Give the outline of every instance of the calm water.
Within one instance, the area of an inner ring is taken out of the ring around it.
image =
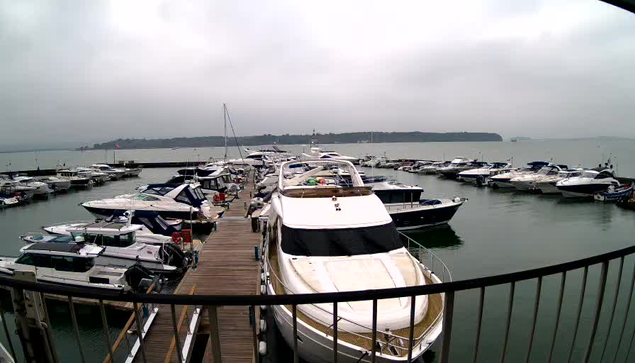
[[[461,196],[469,199],[452,220],[449,227],[410,234],[414,238],[435,251],[449,267],[455,280],[509,272],[567,261],[621,248],[632,244],[635,227],[635,213],[607,204],[564,200],[555,196],[534,195],[475,187],[431,176],[415,175],[390,170],[378,169],[365,172],[386,175],[406,183],[424,186],[424,197],[446,197]],[[385,151],[388,157],[406,157],[448,159],[458,155],[495,160],[505,160],[513,157],[516,165],[538,159],[552,159],[559,163],[593,165],[612,154],[622,176],[635,176],[635,164],[627,156],[635,154],[635,146],[628,142],[564,141],[534,141],[514,143],[462,143],[334,145],[328,148],[350,155],[381,154]],[[146,169],[139,178],[112,183],[86,191],[74,192],[22,207],[0,212],[0,228],[4,233],[4,242],[0,247],[1,254],[14,254],[21,245],[18,236],[50,223],[91,217],[78,204],[84,201],[133,191],[140,184],[164,181],[175,170],[163,169]],[[479,362],[500,360],[509,290],[506,286],[487,289],[485,317]],[[517,283],[507,362],[524,360],[527,349],[536,284],[532,282]],[[453,362],[471,361],[478,302],[477,290],[457,294],[452,357]],[[560,277],[545,278],[532,360],[540,363],[546,360],[550,344]],[[562,361],[568,353],[580,286],[580,272],[567,275],[563,312],[554,361]],[[193,149],[118,151],[116,157],[135,161],[204,160],[211,156],[222,157],[223,149]],[[37,153],[39,167],[52,167],[59,159],[70,165],[104,161],[104,151],[98,152],[61,152]],[[579,359],[586,345],[597,286],[598,269],[591,269],[582,324],[575,350],[574,362]],[[34,153],[0,154],[0,162],[6,165],[10,159],[14,169],[34,168]],[[608,317],[617,268],[614,263],[610,271],[603,314]],[[618,320],[613,326],[607,357],[612,358],[620,325]],[[95,362],[101,360],[106,351],[105,344],[94,335],[98,343],[93,344]],[[624,309],[628,284],[622,285],[617,315]],[[623,276],[630,279],[635,261],[627,258]],[[607,333],[607,324],[601,324],[596,340],[600,345]],[[61,329],[60,339],[72,343],[71,333]],[[627,323],[627,335],[635,328],[635,319]],[[286,148],[295,152],[302,152],[302,145]],[[74,354],[74,346],[69,344],[68,354]],[[595,352],[592,361],[599,360],[599,352]],[[91,330],[95,334],[102,333],[95,327]],[[624,347],[619,358],[624,359]]]

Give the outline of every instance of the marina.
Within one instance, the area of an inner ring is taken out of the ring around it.
[[[434,251],[435,257],[447,264],[449,273],[457,280],[504,272],[512,272],[593,255],[630,245],[631,212],[609,203],[566,199],[558,196],[487,187],[472,183],[450,180],[433,175],[396,170],[416,163],[416,158],[403,158],[388,169],[357,166],[368,185],[385,183],[402,194],[407,189],[412,197],[400,196],[392,205],[403,205],[426,199],[453,200],[459,197],[463,204],[443,226],[406,231],[411,250],[420,244]],[[174,322],[170,303],[149,304],[152,320],[149,324],[141,317],[142,325],[148,324],[144,337],[145,361],[178,360],[178,344],[182,354],[192,354],[193,361],[213,361],[214,344],[220,344],[221,361],[260,361],[285,361],[293,359],[293,346],[279,330],[271,314],[260,315],[260,304],[219,307],[210,321],[208,304],[175,305],[174,315],[180,341],[173,340]],[[191,245],[198,251],[198,263],[180,279],[166,278],[164,291],[156,296],[173,293],[195,297],[230,296],[258,298],[261,293],[259,263],[255,258],[255,247],[262,248],[262,233],[253,233],[254,226],[246,215],[250,209],[251,197],[263,192],[254,176],[264,177],[264,173],[251,172],[237,198],[224,196],[226,209],[217,222],[218,228],[208,234],[198,234],[194,238],[204,242]],[[3,220],[25,212],[35,217],[40,209],[46,218],[37,218],[37,224],[18,234],[69,220],[91,218],[77,205],[89,200],[104,199],[166,181],[176,174],[175,168],[145,168],[140,177],[107,183],[101,187],[70,192],[1,212]],[[461,341],[461,336],[470,336],[476,324],[473,310],[479,299],[473,293],[454,302],[453,341]],[[135,346],[135,331],[134,305],[131,301],[105,300],[109,315],[119,311],[132,314],[128,330],[114,350],[116,360],[125,358]],[[492,323],[506,318],[492,313],[505,309],[509,297],[504,290],[491,286],[484,312]],[[514,293],[514,326],[525,318],[515,315],[530,308],[535,286],[517,283]],[[581,277],[572,271],[563,296],[572,309],[560,311],[563,321],[575,321],[574,308]],[[510,329],[508,358],[523,356],[523,333]],[[494,333],[480,336],[482,346],[498,346],[505,327],[493,323]],[[418,360],[435,361],[441,354],[442,334]],[[453,361],[462,361],[473,353],[469,346],[453,343]],[[557,296],[559,284],[545,276],[541,289],[544,296]],[[79,297],[72,299],[75,306],[100,308],[98,300]],[[53,219],[45,210],[63,208],[65,204],[70,212],[64,218]],[[479,354],[483,360],[493,359],[500,353],[483,348]],[[68,297],[48,294],[49,304],[64,303]],[[538,356],[548,342],[537,336],[534,345]],[[109,354],[103,341],[97,349],[102,352],[94,356],[96,362]],[[547,304],[541,310],[548,320],[557,312]],[[134,361],[143,361],[141,345],[137,344]],[[210,188],[209,204],[222,204]],[[485,264],[473,264],[478,260],[487,261],[494,255],[503,256]],[[592,315],[592,304],[584,304],[583,313]],[[550,250],[549,258],[530,251]],[[609,280],[604,289],[616,288],[615,281]],[[588,278],[597,277],[600,271],[591,269]],[[112,334],[111,342],[116,342],[120,335],[117,330]],[[601,237],[609,230],[612,237],[609,242]],[[214,343],[212,331],[218,331],[218,341]],[[379,335],[380,344],[392,345]],[[554,238],[566,231],[567,239]],[[603,244],[591,243],[594,239],[607,241]],[[617,266],[613,263],[610,272],[615,275]],[[268,329],[261,332],[260,325],[264,322]],[[311,161],[299,161],[304,168]],[[390,203],[385,206],[388,213],[393,208]],[[601,329],[597,334],[603,337],[607,333]],[[518,248],[525,252],[521,255],[514,253]],[[587,220],[582,231],[579,222]],[[302,310],[298,310],[298,317],[304,317]],[[582,354],[578,347],[572,354]],[[494,245],[487,247],[498,234]],[[258,210],[255,215],[262,218],[263,214]],[[12,253],[6,244],[6,254]],[[215,183],[213,188],[223,187]]]

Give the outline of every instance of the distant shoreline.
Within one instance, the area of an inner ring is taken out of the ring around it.
[[[312,140],[319,144],[344,144],[367,143],[433,142],[499,142],[504,140],[498,133],[466,132],[433,133],[427,132],[354,132],[348,133],[311,134],[292,135],[288,134],[280,135],[265,134],[257,136],[233,137],[228,138],[228,144],[234,146],[238,143],[242,146],[253,146],[277,144],[284,145],[295,145],[310,144]],[[90,148],[83,148],[92,150],[115,149],[145,149],[203,147],[220,147],[225,145],[225,138],[221,136],[208,136],[206,137],[185,137],[165,139],[119,139],[94,145]]]

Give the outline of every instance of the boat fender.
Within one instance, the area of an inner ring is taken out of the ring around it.
[[[266,286],[267,285],[263,284],[261,286],[261,295],[267,295],[267,291]]]
[[[260,305],[261,312],[264,311],[268,310],[267,309],[267,306],[265,305]]]
[[[182,241],[183,240],[181,234],[178,232],[174,232],[173,234],[172,232],[171,238],[174,243],[178,243]]]
[[[264,272],[262,273],[261,274],[261,280],[264,284],[266,277],[266,276]]]
[[[267,353],[267,346],[266,342],[262,341],[260,341],[259,344],[259,353],[262,355],[266,355]]]
[[[262,332],[266,332],[267,328],[266,320],[264,319],[260,319],[260,331]]]

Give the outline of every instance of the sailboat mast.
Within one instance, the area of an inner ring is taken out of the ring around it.
[[[224,161],[227,161],[228,146],[227,143],[227,111],[226,104],[223,104],[224,122],[224,142],[225,150],[224,157]]]

